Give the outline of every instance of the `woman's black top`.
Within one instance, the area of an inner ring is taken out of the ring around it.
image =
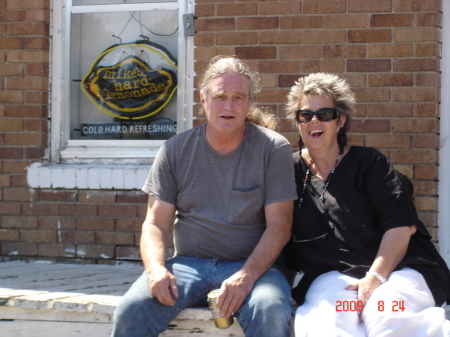
[[[384,233],[388,230],[396,227],[416,225],[418,230],[411,238],[405,257],[397,266],[396,271],[406,266],[421,272],[433,295],[437,306],[442,305],[450,296],[449,286],[450,276],[448,268],[436,249],[426,228],[418,218],[413,201],[413,184],[392,166],[382,152],[376,149],[352,146],[333,173],[322,203],[319,199],[326,183],[310,175],[304,192],[302,208],[298,209],[298,199],[295,204],[293,226],[293,239],[302,240],[319,237],[327,233],[326,239],[319,239],[308,242],[295,242],[292,238],[285,248],[284,255],[284,263],[287,267],[305,274],[300,283],[293,291],[293,296],[299,305],[303,303],[306,292],[313,280],[321,274],[331,271],[339,271],[345,274],[359,278],[363,278],[375,259]],[[297,189],[300,200],[307,167],[298,151],[294,155]]]

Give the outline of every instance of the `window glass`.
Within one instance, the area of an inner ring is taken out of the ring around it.
[[[176,134],[177,103],[178,37],[178,10],[147,10],[146,11],[120,12],[74,13],[71,14],[69,101],[70,117],[70,139],[167,139]],[[73,5],[91,5],[104,4],[106,1],[88,0],[74,0]],[[112,0],[107,4],[122,4],[126,1]],[[150,1],[132,0],[125,3],[141,3]]]

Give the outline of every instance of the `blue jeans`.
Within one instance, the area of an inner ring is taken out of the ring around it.
[[[116,309],[112,337],[122,337],[157,336],[168,328],[169,323],[185,308],[202,306],[207,307],[207,295],[211,290],[220,288],[223,281],[230,277],[244,265],[245,261],[223,261],[215,259],[178,256],[167,261],[166,266],[171,273],[177,278],[179,296],[174,306],[167,306],[162,304],[151,295],[148,284],[148,278],[145,272],[132,286],[123,297]],[[255,284],[253,289],[242,306],[235,315],[244,332],[246,337],[281,337],[290,336],[289,320],[291,316],[291,295],[290,288],[283,274],[276,266],[272,266]]]

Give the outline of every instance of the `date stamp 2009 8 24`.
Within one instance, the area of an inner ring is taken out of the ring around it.
[[[358,311],[362,311],[364,307],[364,302],[360,300],[358,301],[336,301],[336,312]],[[405,306],[404,301],[392,301],[391,305],[389,303],[385,305],[385,301],[378,301],[378,311],[382,311],[389,310],[389,304],[392,312],[405,311]]]

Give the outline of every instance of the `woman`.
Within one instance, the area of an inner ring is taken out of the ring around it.
[[[295,336],[399,336],[403,337],[450,336],[450,322],[445,320],[445,311],[441,307],[449,297],[449,270],[435,248],[425,227],[418,218],[413,202],[413,191],[411,182],[391,165],[380,150],[347,145],[346,132],[350,125],[355,99],[347,83],[333,74],[316,73],[299,79],[289,93],[287,108],[288,116],[297,124],[300,132],[299,152],[294,154],[298,199],[294,213],[292,241],[285,248],[285,265],[295,271],[302,271],[304,275],[299,284],[293,291],[293,296],[299,305],[295,319]]]

